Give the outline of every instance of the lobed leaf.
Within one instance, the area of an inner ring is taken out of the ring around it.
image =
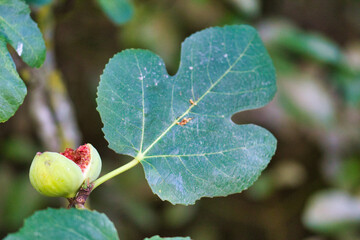
[[[221,28],[217,27],[207,29],[192,35],[182,44],[180,68],[175,76],[169,76],[161,58],[146,50],[127,50],[115,55],[106,66],[99,85],[97,103],[104,126],[103,130],[110,147],[117,152],[138,158],[145,170],[146,178],[153,192],[163,199],[175,204],[192,204],[202,197],[226,196],[246,189],[257,179],[261,172],[268,164],[276,149],[276,140],[266,129],[253,125],[236,125],[231,120],[231,116],[238,111],[257,108],[263,106],[271,100],[276,92],[275,73],[271,60],[256,30],[248,26],[228,26]]]
[[[30,240],[35,239],[39,240],[58,239],[78,240],[79,239],[95,240],[99,239],[104,240],[114,240],[119,239],[115,228],[113,224],[106,216],[95,211],[71,209],[48,209],[39,211],[27,219],[26,219],[23,227],[16,233],[11,234],[6,237],[5,240]]]

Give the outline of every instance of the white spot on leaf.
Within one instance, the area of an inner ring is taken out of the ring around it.
[[[18,43],[16,50],[16,52],[17,52],[19,56],[21,56],[23,51],[23,43]]]

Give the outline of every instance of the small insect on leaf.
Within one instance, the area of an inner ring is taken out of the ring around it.
[[[196,105],[196,104],[191,98],[189,101],[191,105]]]
[[[186,125],[186,124],[192,120],[194,118],[185,118],[180,121],[182,122],[178,122],[175,124],[182,126]]]

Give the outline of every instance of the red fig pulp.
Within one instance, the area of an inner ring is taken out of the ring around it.
[[[90,146],[87,144],[80,146],[75,150],[74,150],[71,148],[66,148],[64,152],[60,153],[62,155],[66,157],[74,162],[80,167],[82,172],[84,173],[88,166],[89,165],[91,156],[90,155]]]

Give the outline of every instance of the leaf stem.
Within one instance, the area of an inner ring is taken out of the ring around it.
[[[126,164],[104,175],[93,182],[94,185],[92,190],[93,190],[100,185],[106,181],[107,181],[116,176],[130,169],[135,166],[142,160],[137,157],[133,159],[133,160]]]

